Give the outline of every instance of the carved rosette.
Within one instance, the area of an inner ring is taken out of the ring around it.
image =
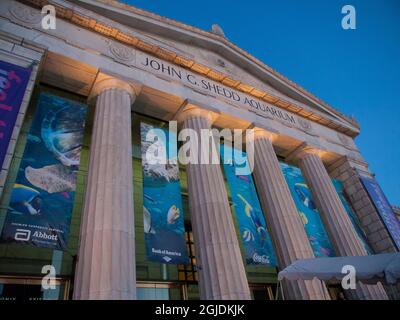
[[[19,3],[12,3],[9,7],[9,12],[12,18],[18,22],[24,24],[24,25],[33,26],[40,23],[41,19],[41,15],[38,11]]]
[[[133,61],[134,59],[134,51],[130,48],[113,41],[112,41],[110,42],[109,43],[109,51],[113,59],[122,63],[128,63]]]
[[[312,131],[312,125],[310,121],[303,118],[298,117],[298,120],[299,124],[304,131],[308,132]]]

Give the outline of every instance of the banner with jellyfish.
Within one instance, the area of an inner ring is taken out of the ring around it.
[[[9,205],[2,233],[2,241],[8,243],[22,243],[35,246],[63,250],[67,248],[72,211],[76,186],[76,177],[79,164],[87,109],[85,105],[45,93],[41,93],[33,119],[15,182],[11,193]]]
[[[149,124],[141,122],[140,128],[143,181],[143,219],[147,259],[156,262],[172,264],[187,264],[189,261],[186,244],[184,223],[179,174],[179,166],[177,160],[177,138],[176,134]]]
[[[330,257],[335,256],[333,248],[314,201],[311,192],[306,183],[300,169],[296,167],[288,165],[284,163],[280,163],[281,168],[285,177],[300,216],[303,222],[305,230],[314,253],[315,257]]]
[[[372,250],[368,244],[366,235],[357,217],[351,208],[346,200],[343,184],[341,181],[335,179],[331,179],[337,192],[343,204],[355,230],[359,238],[365,249],[369,255],[373,254]]]
[[[267,230],[266,223],[257,194],[253,179],[249,169],[246,174],[241,174],[236,170],[240,165],[233,159],[246,159],[247,156],[245,152],[239,151],[228,146],[221,145],[220,152],[224,170],[230,192],[235,214],[238,224],[242,242],[244,249],[246,263],[250,265],[254,264],[265,265],[273,267],[277,266],[277,262],[271,239]]]

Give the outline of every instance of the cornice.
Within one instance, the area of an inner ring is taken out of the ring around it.
[[[98,2],[112,6],[117,6],[121,8],[174,26],[183,29],[203,35],[218,41],[233,49],[253,62],[257,64],[283,81],[289,86],[299,91],[317,103],[324,106],[328,110],[349,123],[349,126],[344,125],[338,121],[330,119],[326,117],[318,112],[313,112],[264,90],[259,89],[203,64],[197,62],[180,54],[148,42],[141,38],[128,33],[87,16],[75,10],[73,6],[66,7],[55,1],[49,0],[17,0],[20,2],[40,9],[47,4],[53,5],[56,9],[57,17],[69,21],[69,22],[132,47],[195,72],[210,79],[260,99],[327,127],[343,133],[352,137],[358,136],[359,130],[359,126],[354,120],[347,117],[311,94],[293,82],[278,73],[277,72],[232,43],[224,37],[190,26],[175,21],[170,19],[111,0],[101,1]]]

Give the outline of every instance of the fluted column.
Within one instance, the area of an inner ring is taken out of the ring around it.
[[[136,299],[134,218],[132,170],[131,106],[135,99],[135,95],[130,85],[116,79],[109,78],[97,83],[93,90],[93,96],[97,96],[90,150],[89,168],[80,236],[80,242],[74,289],[74,299]]]
[[[304,226],[299,215],[288,186],[282,172],[271,141],[274,135],[262,129],[256,128],[254,134],[254,149],[250,148],[249,152],[254,154],[254,164],[253,175],[262,207],[271,235],[276,252],[279,266],[281,270],[295,261],[300,259],[315,258],[305,231]],[[306,281],[288,281],[284,280],[283,285],[286,299],[330,299],[324,284],[318,280]]]
[[[199,265],[198,269],[200,293],[202,299],[224,299],[228,300],[239,299],[250,299],[250,293],[243,262],[230,208],[220,164],[195,164],[191,163],[186,165],[186,170],[188,178],[188,185],[189,201],[196,256]],[[183,129],[192,129],[200,138],[200,130],[211,129],[212,117],[210,112],[197,108],[193,108],[180,113],[178,120],[183,122]],[[194,142],[190,140],[190,146],[200,153]]]
[[[368,255],[360,240],[340,199],[320,157],[321,152],[308,147],[299,149],[297,156],[299,159],[299,165],[310,188],[314,197],[316,204],[333,245],[337,254],[341,256],[359,256]],[[350,298],[363,299],[387,299],[387,296],[381,284],[375,285],[365,285],[357,282],[357,290],[346,292]]]

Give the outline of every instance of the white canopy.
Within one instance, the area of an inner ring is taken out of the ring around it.
[[[346,274],[342,272],[342,268],[347,265],[351,265],[355,268],[357,281],[372,284],[380,281],[389,284],[395,284],[400,281],[400,253],[390,253],[388,254],[381,254],[366,256],[332,257],[333,258],[318,258],[299,260],[288,266],[278,274],[278,280],[286,279],[291,280],[299,280],[297,279],[310,280],[314,278],[326,281],[341,281]]]

